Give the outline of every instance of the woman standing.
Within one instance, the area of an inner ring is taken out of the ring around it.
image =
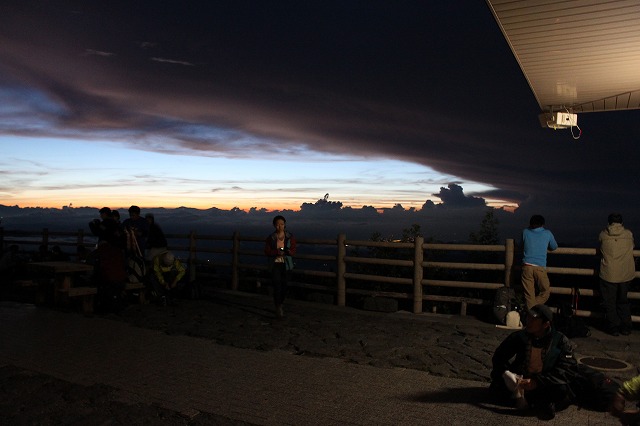
[[[279,215],[272,220],[275,231],[266,238],[264,252],[269,258],[272,276],[274,302],[276,311],[276,316],[280,318],[284,317],[283,304],[287,293],[289,277],[294,266],[293,259],[296,252],[296,241],[294,237],[290,232],[286,231],[286,221],[283,216]]]

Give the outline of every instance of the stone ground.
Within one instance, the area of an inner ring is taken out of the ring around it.
[[[199,300],[180,300],[177,307],[132,304],[118,314],[106,314],[104,318],[125,322],[133,326],[160,330],[168,334],[183,335],[212,340],[219,344],[260,351],[280,350],[307,357],[331,357],[380,368],[400,368],[423,370],[433,375],[488,382],[493,351],[510,331],[469,317],[422,315],[404,313],[384,314],[295,301],[289,301],[285,319],[276,319],[268,296],[222,292]],[[126,403],[118,398],[118,390],[104,385],[82,386],[16,368],[12,366],[0,366],[0,414],[11,424],[40,425],[206,425],[241,425],[245,423],[205,413],[192,418],[152,405]],[[575,341],[582,355],[610,356],[638,366],[637,332],[629,338],[617,340],[600,335]],[[617,378],[623,379],[637,374],[637,369],[630,368]],[[76,311],[68,315],[79,315]]]

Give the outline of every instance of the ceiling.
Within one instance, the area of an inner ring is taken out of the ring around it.
[[[640,108],[640,0],[486,0],[513,53],[521,68],[542,111],[547,112],[568,110],[573,113],[636,109]]]

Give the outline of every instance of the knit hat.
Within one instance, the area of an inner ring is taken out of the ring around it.
[[[551,322],[553,319],[553,314],[549,307],[543,304],[539,304],[532,307],[527,313],[534,318],[541,318],[545,322]]]

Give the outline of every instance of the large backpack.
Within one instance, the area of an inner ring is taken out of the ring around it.
[[[583,337],[587,337],[591,336],[591,331],[582,318],[576,316],[573,306],[567,303],[561,304],[557,314],[554,317],[554,324],[556,329],[570,338]]]
[[[500,324],[506,324],[506,319],[507,313],[517,308],[517,303],[515,295],[515,290],[510,287],[502,286],[496,290],[493,307],[493,314],[496,321]]]

